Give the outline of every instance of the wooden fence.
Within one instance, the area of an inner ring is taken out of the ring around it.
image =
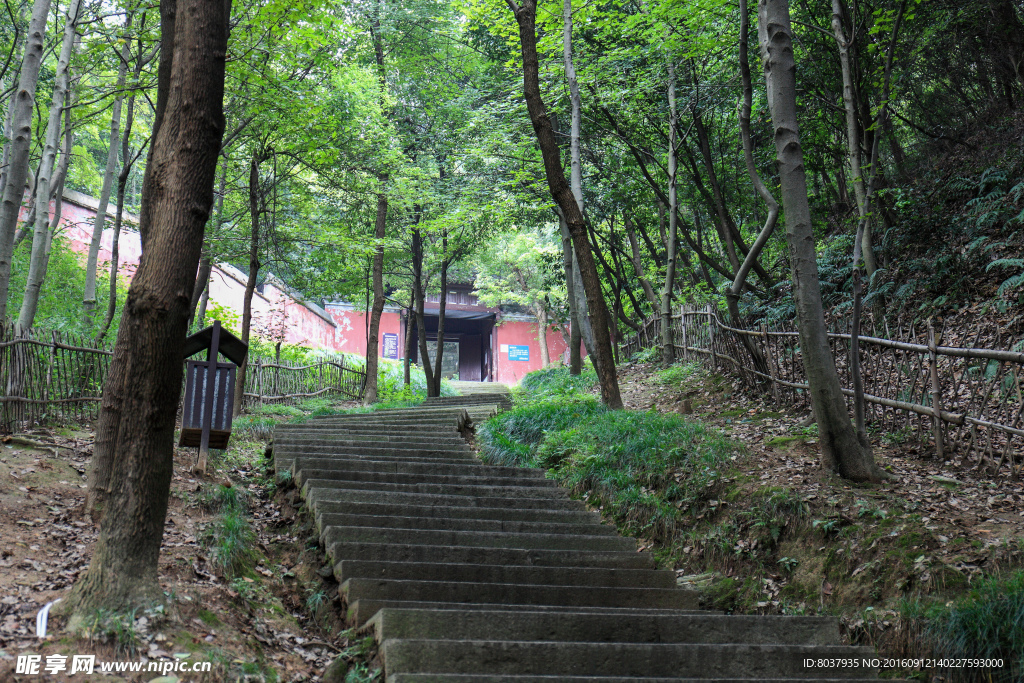
[[[892,439],[916,439],[943,459],[960,456],[973,460],[977,468],[996,472],[1005,471],[1016,480],[1024,466],[1021,449],[1024,444],[1024,393],[1024,352],[938,345],[934,328],[930,324],[921,328],[911,324],[897,330],[900,340],[860,335],[861,367],[869,428],[892,435]],[[797,332],[763,326],[759,329],[736,328],[723,323],[711,307],[699,311],[683,307],[672,319],[671,339],[678,358],[698,361],[714,370],[731,373],[749,388],[771,393],[776,401],[809,408]],[[837,331],[828,334],[844,392],[852,403],[853,394],[850,367],[850,334]],[[660,317],[647,320],[640,331],[623,340],[623,355],[660,345]]]
[[[112,354],[108,347],[93,345],[91,340],[56,331],[33,331],[16,335],[12,325],[0,325],[0,432],[10,433],[41,424],[61,424],[90,422],[98,416],[102,390]],[[267,359],[255,358],[251,361],[245,384],[245,404],[294,402],[311,397],[333,394],[356,399],[361,397],[365,382],[365,372],[346,365],[341,357],[311,364],[277,363]]]
[[[16,335],[13,325],[0,324],[0,388],[4,389],[0,401],[0,430],[10,431],[40,422],[56,423],[83,422],[95,419],[98,414],[101,391],[112,353],[107,347],[95,347],[90,340],[56,331]]]
[[[365,371],[345,365],[343,355],[334,360],[330,359],[311,364],[304,364],[257,357],[250,360],[246,378],[245,405],[256,403],[283,403],[335,393],[354,399],[362,398],[366,376]]]

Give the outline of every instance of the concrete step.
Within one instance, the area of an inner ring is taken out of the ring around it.
[[[379,543],[351,541],[331,533],[333,528],[328,528],[323,537],[324,545],[333,564],[348,559],[371,561],[414,562],[471,564],[475,562],[492,565],[497,564],[522,565],[552,567],[596,567],[634,569],[654,569],[654,561],[650,554],[631,551],[601,551],[529,548],[496,548],[377,542]]]
[[[350,578],[341,585],[341,590],[349,604],[362,598],[412,601],[433,600],[454,603],[523,604],[675,609],[697,609],[699,593],[682,589],[634,588],[595,586],[487,583],[360,578]]]
[[[472,468],[467,472],[456,474],[403,473],[387,471],[383,472],[334,468],[318,459],[300,457],[293,462],[293,472],[296,482],[300,482],[307,478],[327,479],[351,482],[420,485],[451,485],[481,487],[507,487],[557,491],[559,496],[564,495],[553,480],[541,478],[507,477],[489,473],[486,468]]]
[[[312,424],[321,425],[343,426],[354,425],[407,425],[411,426],[420,425],[445,427],[450,426],[461,427],[468,419],[465,409],[459,409],[458,414],[444,415],[415,415],[411,414],[390,416],[385,414],[370,413],[356,416],[328,416],[310,419]]]
[[[309,418],[313,420],[356,418],[371,416],[383,416],[432,415],[448,416],[453,415],[457,416],[460,410],[464,409],[460,406],[434,406],[422,405],[413,407],[372,411],[317,415]]]
[[[489,520],[458,518],[384,516],[341,514],[326,512],[317,508],[315,512],[317,527],[321,529],[330,526],[359,526],[363,527],[440,530],[475,531],[506,533],[531,533],[614,536],[617,532],[614,528],[596,523],[582,523],[532,522],[504,520]]]
[[[585,507],[580,501],[568,499],[548,498],[505,498],[489,496],[445,495],[402,492],[398,491],[347,489],[331,486],[331,482],[326,482],[323,487],[308,482],[302,493],[310,506],[326,501],[370,503],[404,505],[450,506],[472,508],[491,508],[508,509],[585,511]]]
[[[480,461],[471,457],[454,455],[453,457],[408,458],[399,456],[390,457],[375,455],[341,454],[319,454],[313,459],[347,463],[366,462],[379,463],[383,466],[395,466],[407,464],[444,467],[456,466],[469,470],[486,466]],[[287,459],[290,468],[293,456],[285,455],[280,457]]]
[[[353,441],[345,439],[311,439],[286,437],[273,445],[274,453],[281,453],[292,457],[303,455],[311,457],[341,455],[379,455],[385,458],[404,457],[406,451],[446,452],[455,457],[472,456],[475,460],[478,455],[464,443],[423,440],[418,442],[412,442],[386,445],[369,441]]]
[[[515,499],[520,496],[525,500],[537,499],[568,500],[566,490],[555,487],[548,488],[542,487],[462,484],[458,483],[436,484],[425,483],[415,484],[351,481],[339,478],[327,478],[333,474],[325,471],[314,473],[320,476],[308,476],[302,487],[309,485],[314,488],[332,488],[352,490],[365,490],[401,493],[488,498]]]
[[[438,475],[493,476],[509,479],[530,481],[535,480],[546,481],[546,472],[538,468],[523,468],[481,465],[477,467],[467,467],[465,461],[458,464],[440,464],[423,461],[391,460],[356,460],[348,459],[344,456],[328,457],[317,457],[299,456],[303,465],[317,465],[324,468],[330,467],[338,471],[353,472],[357,471],[381,473]]]
[[[377,448],[366,446],[332,446],[310,447],[302,449],[287,447],[275,448],[275,453],[280,452],[280,456],[291,459],[303,455],[315,457],[319,455],[356,455],[377,456],[385,458],[403,458],[420,459],[437,457],[477,459],[475,454],[470,451],[455,448],[444,447],[414,448]]]
[[[297,430],[278,434],[278,439],[282,442],[310,442],[314,445],[319,443],[342,442],[357,445],[408,447],[408,444],[421,445],[426,444],[443,445],[467,445],[465,439],[456,432],[445,432],[403,435],[359,434],[344,431],[333,433],[327,430],[310,429],[312,430]]]
[[[418,450],[406,449],[376,449],[344,448],[336,450],[323,448],[310,451],[290,451],[286,449],[274,450],[275,467],[279,473],[291,468],[296,457],[300,457],[304,454],[322,458],[356,458],[361,457],[374,460],[388,460],[396,462],[435,462],[441,464],[453,464],[464,463],[468,468],[482,464],[473,453],[462,453],[455,451]]]
[[[381,562],[344,559],[334,567],[334,573],[339,583],[351,578],[384,578],[389,579],[516,584],[533,584],[676,589],[675,573],[667,570],[638,570],[574,567],[544,567],[513,565],[492,565],[470,564]],[[390,624],[400,620],[406,626],[400,631],[386,631],[388,637],[413,637],[422,638],[439,637],[440,631],[421,633],[408,625],[416,620],[408,615],[392,618]],[[485,637],[471,630],[464,636],[451,635],[454,637]],[[502,639],[544,639],[508,637],[510,630]],[[417,617],[428,618],[426,614],[415,613]],[[488,635],[487,639],[500,637]],[[450,619],[444,622],[451,626]]]
[[[458,427],[453,423],[422,425],[407,425],[383,423],[379,424],[354,423],[348,424],[315,423],[303,423],[289,426],[285,429],[281,429],[281,433],[302,432],[324,434],[338,434],[349,433],[360,435],[406,436],[427,433],[440,436],[450,436],[459,434]]]
[[[594,551],[636,551],[636,539],[602,535],[584,535],[484,532],[472,531],[399,529],[364,527],[349,527],[326,525],[322,534],[325,545],[336,542],[373,543],[393,543],[407,545],[431,545],[520,549],[580,550]]]
[[[347,501],[320,501],[315,504],[316,514],[327,513],[362,515],[389,515],[403,517],[412,517],[446,519],[499,520],[530,522],[546,522],[570,524],[575,523],[600,523],[600,516],[592,511],[550,510],[440,506],[432,505],[399,505],[351,502]]]
[[[576,676],[664,677],[701,678],[743,678],[761,681],[774,678],[819,678],[824,671],[804,666],[804,659],[851,659],[874,658],[874,649],[867,647],[772,645],[543,642],[425,639],[386,639],[381,648],[387,674],[410,672]],[[827,676],[841,679],[877,678],[877,669],[864,667],[828,669]]]
[[[480,603],[476,604],[470,603],[455,604],[451,603],[378,599],[363,598],[354,602],[349,605],[346,615],[349,622],[363,626],[382,609],[450,610],[488,612],[500,614],[515,611],[534,612],[538,611],[598,614],[614,618],[619,614],[657,616],[682,613],[677,609],[630,609],[607,607],[564,606],[531,604],[522,605]],[[691,614],[706,613],[698,610],[687,610],[681,612]]]
[[[643,614],[618,614],[611,618],[607,615],[590,613],[518,611],[487,613],[454,609],[442,610],[409,610],[388,608],[373,616],[371,623],[380,642],[387,638],[508,640],[519,641],[677,643],[716,643],[840,645],[839,621],[832,617],[760,616],[676,613],[654,616]],[[352,571],[365,564],[370,572],[375,563],[354,564]]]

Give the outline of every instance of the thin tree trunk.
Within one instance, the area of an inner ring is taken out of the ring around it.
[[[368,406],[378,401],[379,330],[381,316],[384,308],[383,265],[384,248],[382,242],[385,236],[388,205],[388,198],[385,192],[388,176],[382,173],[378,178],[382,189],[377,197],[377,208],[374,232],[376,246],[373,259],[372,272],[373,301],[369,316],[369,326],[367,332],[366,365],[366,383],[363,404]],[[377,70],[380,105],[383,111],[386,105],[387,84],[384,60],[383,44],[380,27],[380,3],[378,2],[371,24],[370,31],[374,49]]]
[[[223,211],[224,199],[227,191],[226,178],[228,162],[223,156],[219,162],[220,171],[217,192],[215,196],[214,223],[212,230],[207,231],[204,241],[204,248],[190,302],[190,308],[189,329],[192,330],[196,309],[202,297],[208,290],[208,285],[212,267],[211,245],[218,234],[223,224]]]
[[[3,121],[2,135],[5,141],[0,154],[0,197],[2,195],[6,186],[11,150],[11,143],[13,136],[13,117],[16,107],[18,88],[14,87],[7,102],[7,106]],[[22,52],[27,32],[20,26],[13,50],[16,55]],[[17,85],[17,74],[12,72],[12,85]],[[18,24],[23,17],[19,9]],[[2,89],[7,90],[6,82]]]
[[[2,203],[0,207],[0,323],[6,320],[15,233],[24,196],[25,182],[28,175],[35,97],[45,44],[45,31],[51,0],[35,0],[26,40],[26,45],[17,88],[11,107],[11,129],[10,156],[7,168],[7,181],[2,190]]]
[[[848,10],[842,0],[832,0],[832,29],[838,45],[843,86],[842,90],[846,121],[848,150],[847,154],[851,172],[860,225],[857,232],[861,239],[868,239],[867,243],[861,245],[869,279],[876,269],[872,246],[870,229],[865,233],[861,226],[869,221],[869,210],[865,179],[863,173],[861,159],[862,158],[859,123],[857,119],[860,104],[857,100],[852,71],[850,50],[851,44],[846,38],[844,28],[844,15]]]
[[[385,236],[388,202],[387,195],[381,192],[378,196],[374,236],[377,242],[373,259],[372,273],[373,299],[369,322],[366,356],[366,366],[367,378],[363,404],[370,405],[378,401],[378,382],[379,334],[380,322],[385,302],[383,282],[383,261],[384,251],[382,241]]]
[[[624,229],[631,248],[631,262],[638,280],[650,304],[653,311],[658,310],[660,304],[659,299],[650,281],[644,274],[641,254],[633,223],[628,214],[624,214]]]
[[[582,278],[567,224],[559,211],[560,229],[564,252],[567,250],[570,265],[568,277],[572,280],[572,289],[567,291],[573,298],[574,309],[573,314],[577,322],[578,332],[582,343],[592,361],[596,358],[594,350],[594,335],[590,317],[587,313],[587,302],[586,293],[583,287]]]
[[[568,343],[570,352],[569,363],[571,375],[580,375],[582,371],[581,345],[582,340],[575,287],[575,282],[571,241],[568,235],[568,231],[564,221],[559,214],[562,241],[563,269],[565,274],[570,323],[570,331]]]
[[[531,120],[541,150],[550,192],[565,218],[573,243],[587,299],[588,309],[595,334],[594,361],[601,389],[603,403],[613,409],[621,409],[623,405],[619,390],[609,330],[609,314],[591,251],[584,218],[563,171],[558,147],[547,111],[541,97],[539,81],[539,62],[536,45],[536,0],[524,0],[521,5],[514,0],[505,0],[515,15],[519,27],[524,75],[524,95]]]
[[[677,194],[677,172],[678,168],[676,131],[678,119],[676,100],[676,81],[675,66],[670,55],[667,61],[668,80],[667,91],[669,110],[668,159],[668,194],[669,198],[666,273],[661,298],[661,332],[662,362],[666,367],[675,361],[675,349],[673,343],[671,324],[671,301],[675,277],[676,259],[678,199]]]
[[[81,0],[70,0],[66,17],[64,33],[55,74],[53,92],[44,141],[43,151],[39,166],[36,190],[37,201],[32,251],[22,304],[17,323],[17,329],[26,331],[32,328],[47,267],[51,238],[49,205],[50,201],[50,185],[62,132],[61,127],[62,116],[68,97],[70,59],[76,40]]]
[[[158,565],[172,476],[175,421],[182,384],[183,366],[181,352],[187,330],[188,301],[202,247],[204,226],[212,208],[216,161],[224,129],[223,95],[230,3],[198,0],[164,0],[161,4],[162,32],[166,50],[174,44],[173,69],[160,74],[158,108],[168,112],[169,125],[161,127],[153,143],[150,172],[153,179],[145,196],[148,242],[131,286],[104,388],[101,412],[97,426],[90,487],[98,490],[91,501],[102,520],[90,563],[60,607],[70,618],[68,628],[74,632],[86,626],[97,610],[124,613],[165,601],[158,579]]]
[[[260,183],[260,165],[265,158],[265,151],[261,150],[253,154],[250,164],[249,185],[249,204],[251,224],[249,259],[249,270],[243,300],[241,339],[244,344],[249,344],[252,316],[252,301],[260,267],[260,253],[262,201]],[[236,375],[235,397],[233,409],[236,417],[240,414],[244,395],[245,378],[248,367],[248,359],[239,366]]]
[[[126,111],[125,124],[121,140],[121,150],[122,166],[117,179],[117,188],[115,218],[112,234],[110,271],[107,307],[104,320],[95,338],[95,342],[98,346],[105,337],[116,313],[119,258],[119,244],[127,183],[132,168],[138,156],[149,142],[145,143],[133,157],[130,153],[130,139],[133,127],[136,96],[134,92],[128,99]],[[141,39],[138,58],[134,70],[135,81],[137,81],[143,66]],[[141,28],[145,28],[145,15],[143,15]]]
[[[819,427],[822,463],[825,468],[854,481],[880,481],[885,475],[876,465],[870,448],[859,440],[851,422],[830,348],[824,319],[811,218],[797,121],[795,68],[788,0],[759,0],[759,33],[764,71],[775,139],[787,235],[791,255],[793,290],[799,329],[801,353],[814,414]]]
[[[420,362],[423,369],[428,395],[430,396],[434,385],[432,368],[429,356],[426,336],[425,315],[425,297],[423,277],[423,248],[422,237],[419,227],[414,227],[412,235],[413,259],[414,276],[413,281],[413,295],[416,302],[416,315]]]
[[[445,230],[442,237],[442,260],[440,273],[441,285],[441,293],[439,299],[437,342],[434,363],[434,370],[428,396],[440,397],[440,392],[442,376],[442,364],[444,348],[444,339],[446,316],[446,310],[449,261],[447,238],[447,231]]]
[[[83,297],[84,318],[87,323],[91,322],[96,308],[96,285],[98,265],[98,259],[110,196],[117,168],[120,133],[120,124],[123,96],[118,94],[112,105],[108,156],[87,259]],[[128,62],[130,55],[130,44],[126,36],[122,49],[116,84],[117,92],[123,91],[126,82]],[[125,35],[130,31],[133,15],[129,12],[125,21]]]
[[[739,303],[748,274],[769,240],[776,226],[779,214],[779,204],[758,174],[753,154],[753,145],[750,128],[753,91],[748,54],[749,15],[747,0],[740,0],[739,64],[743,91],[743,98],[738,108],[739,127],[747,172],[753,187],[764,202],[768,211],[765,222],[758,236],[745,257],[726,295],[727,306],[734,326],[741,327]],[[768,370],[762,353],[747,335],[739,335],[757,370],[768,375]]]
[[[416,302],[415,296],[411,296],[410,304],[407,310],[405,324],[403,370],[403,380],[406,387],[410,386],[411,382],[411,362],[412,340],[411,328],[414,323],[414,309]]]
[[[582,116],[581,98],[573,60],[572,41],[572,0],[563,0],[563,65],[570,92],[571,118],[570,139],[570,189],[582,220],[584,205],[582,189],[582,171],[580,141]],[[596,370],[602,361],[602,354],[598,352],[594,333],[595,323],[580,268],[579,257],[574,251],[572,255],[574,286],[572,291],[576,298],[576,316],[583,342]],[[572,235],[567,216],[564,211],[560,211],[563,240],[568,238],[575,242],[576,237]],[[535,22],[536,4],[535,0],[532,5],[533,21]],[[540,105],[540,111],[544,109],[538,89],[537,100]],[[535,36],[531,35],[535,50]],[[520,21],[520,31],[522,35],[523,25]],[[517,12],[513,3],[509,5]],[[563,172],[559,163],[559,173]],[[609,352],[608,361],[612,360]]]

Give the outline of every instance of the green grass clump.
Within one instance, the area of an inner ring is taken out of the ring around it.
[[[655,377],[655,381],[662,385],[671,386],[678,386],[685,380],[699,371],[700,367],[694,363],[676,363],[667,368],[656,373]]]
[[[552,367],[527,374],[520,382],[521,388],[531,400],[537,400],[544,397],[557,396],[563,396],[588,392],[597,382],[596,372],[592,368],[588,368],[579,375],[572,375],[567,367]]]
[[[551,476],[578,495],[587,495],[592,504],[599,504],[628,534],[641,534],[657,539],[667,538],[699,501],[708,496],[724,462],[730,457],[735,447],[720,433],[674,414],[607,410],[593,395],[581,393],[594,383],[584,376],[571,376],[564,367],[530,373],[522,380],[523,394],[517,407],[490,419],[477,431],[485,461],[496,465],[542,467],[548,469]]]
[[[1019,571],[1007,577],[994,577],[980,580],[971,591],[951,608],[941,612],[929,620],[925,636],[933,645],[934,656],[938,658],[964,658],[1003,659],[1003,668],[986,672],[994,683],[1019,683],[1024,680],[1024,572]],[[978,674],[976,669],[951,670],[952,675]]]
[[[235,437],[242,437],[247,435],[253,438],[267,440],[272,436],[274,427],[278,423],[275,419],[268,415],[251,415],[247,414],[240,416],[233,421],[232,428]]]
[[[695,504],[704,499],[719,476],[721,466],[732,453],[733,447],[724,437],[699,423],[688,421],[677,415],[648,412],[609,411],[574,427],[549,434],[536,450],[539,464],[550,469],[558,480],[577,494],[589,492],[598,496],[609,514],[631,534],[644,534],[657,539],[667,539]]]
[[[483,446],[484,460],[493,465],[531,467],[541,466],[536,457],[536,449],[547,434],[566,429],[589,420],[594,415],[609,412],[594,397],[578,395],[573,397],[551,398],[525,404],[487,420],[478,430],[478,436]]]
[[[259,557],[256,547],[256,535],[246,515],[245,502],[237,487],[220,486],[212,495],[212,499],[220,505],[222,510],[206,533],[205,541],[210,550],[210,562],[218,568],[229,578],[240,577],[251,573]]]

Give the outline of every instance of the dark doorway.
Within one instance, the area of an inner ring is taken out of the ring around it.
[[[445,317],[445,335],[446,347],[449,342],[458,342],[458,379],[464,381],[492,381],[489,354],[495,318],[494,314],[471,311],[448,310]],[[437,343],[438,311],[427,309],[425,316],[426,340]],[[412,346],[410,356],[413,363],[419,363],[419,345],[418,332],[415,324],[409,326],[412,336]]]

